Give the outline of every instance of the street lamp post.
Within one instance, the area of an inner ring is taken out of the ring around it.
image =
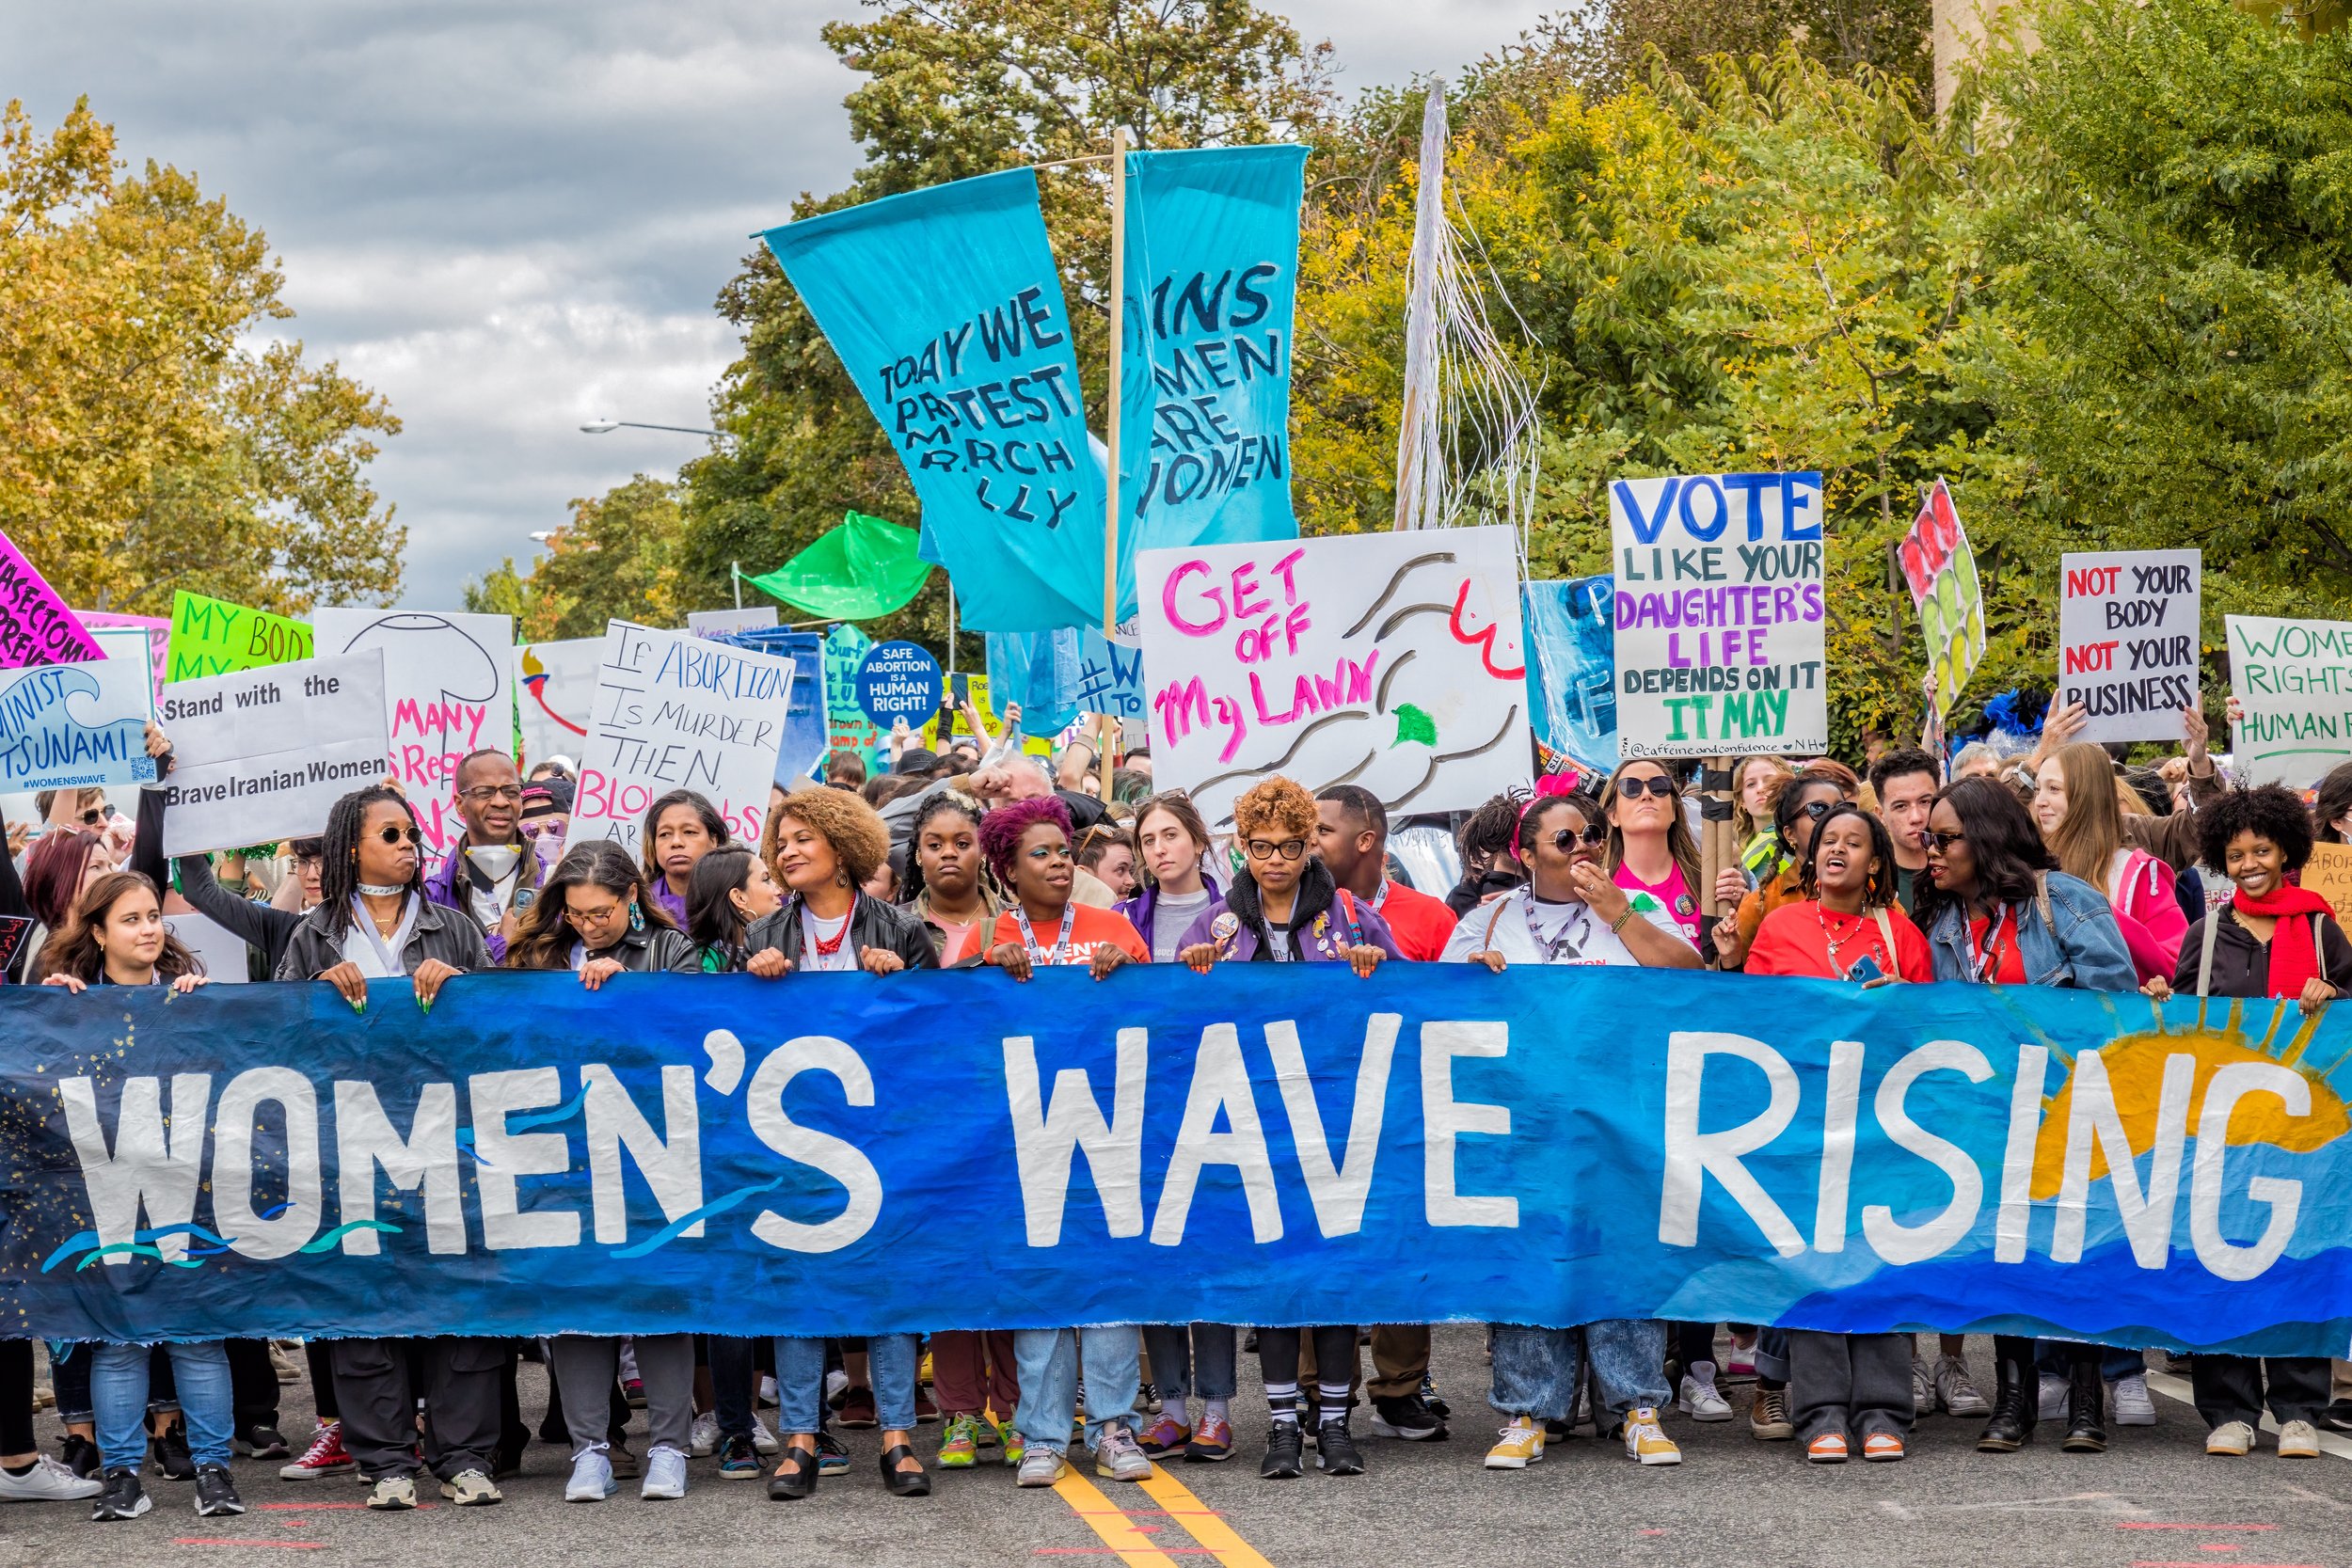
[[[607,419],[596,419],[583,423],[579,427],[582,433],[600,435],[610,433],[620,428],[637,428],[723,438],[723,433],[697,427],[685,427]]]

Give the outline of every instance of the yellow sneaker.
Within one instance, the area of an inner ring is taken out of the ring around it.
[[[1541,1423],[1523,1414],[1501,1430],[1501,1439],[1486,1455],[1485,1467],[1494,1469],[1522,1469],[1544,1458],[1545,1430]]]
[[[1630,1411],[1625,1419],[1625,1443],[1629,1456],[1644,1465],[1674,1465],[1682,1463],[1679,1448],[1664,1434],[1655,1408],[1644,1407]]]

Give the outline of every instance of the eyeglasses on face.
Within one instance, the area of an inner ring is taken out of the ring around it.
[[[1964,832],[1945,832],[1928,829],[1921,835],[1923,843],[1929,847],[1940,850],[1947,850],[1953,845],[1963,841],[1966,836]]]
[[[461,792],[461,798],[476,804],[487,803],[494,800],[519,802],[522,793],[521,785],[510,784],[496,785],[476,785]]]
[[[1818,823],[1836,805],[1843,802],[1816,800],[1804,803],[1800,809],[1804,816]]]
[[[1564,828],[1554,831],[1550,838],[1555,851],[1566,853],[1578,841],[1586,846],[1597,846],[1607,839],[1609,830],[1606,825],[1589,825],[1580,832]]]
[[[393,825],[386,825],[377,835],[383,843],[389,846],[396,846],[405,840],[413,847],[421,844],[421,831],[413,825],[404,828]]]
[[[1245,847],[1250,860],[1268,861],[1279,856],[1283,861],[1294,862],[1299,860],[1306,851],[1306,841],[1301,838],[1291,838],[1278,843],[1262,839],[1248,840]]]
[[[1618,780],[1615,786],[1617,793],[1627,799],[1638,799],[1646,794],[1661,799],[1669,799],[1676,794],[1676,786],[1671,777],[1628,776]]]

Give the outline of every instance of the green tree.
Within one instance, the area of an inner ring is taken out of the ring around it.
[[[546,550],[528,574],[518,574],[510,556],[478,583],[467,583],[463,598],[467,610],[513,615],[522,641],[534,641],[601,636],[609,620],[619,619],[660,627],[679,626],[687,605],[681,602],[678,560],[684,521],[675,485],[641,474],[598,498],[572,499],[572,520],[550,535]]]
[[[1326,45],[1308,47],[1279,16],[1239,0],[882,0],[866,18],[827,25],[824,41],[863,80],[846,101],[866,161],[844,192],[794,203],[796,218],[956,178],[1104,151],[1113,126],[1126,123],[1150,146],[1180,147],[1269,140],[1317,123],[1327,108]],[[755,250],[718,301],[744,345],[714,398],[715,419],[735,439],[688,467],[683,568],[692,590],[708,595],[725,582],[730,561],[766,571],[798,552],[850,508],[913,524],[920,511],[896,452],[771,256]],[[1101,168],[1084,166],[1040,174],[1050,234],[1066,279],[1091,408],[1100,411],[1106,332],[1107,200]],[[947,618],[944,579],[936,577],[921,596],[871,629],[944,645]]]
[[[181,588],[290,612],[322,600],[389,600],[398,593],[405,532],[367,482],[366,467],[398,424],[382,400],[328,364],[309,363],[298,341],[249,347],[250,339],[293,316],[264,238],[178,170],[150,163],[136,179],[122,175],[111,130],[79,103],[52,135],[40,136],[18,102],[0,112],[0,526],[73,603],[91,608],[162,613]]]

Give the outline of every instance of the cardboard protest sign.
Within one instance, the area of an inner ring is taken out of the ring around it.
[[[2352,846],[2333,843],[2314,844],[2312,853],[2301,873],[2300,886],[2329,901],[2339,925],[2352,929]]]
[[[1399,814],[1467,809],[1531,775],[1516,531],[1504,526],[1450,530],[1440,536],[1387,533],[1146,552],[1136,559],[1142,601],[1141,632],[1157,788],[1186,788],[1213,826],[1230,820],[1232,799],[1266,773],[1286,773],[1312,791],[1342,781],[1363,785]]]
[[[737,836],[758,839],[788,721],[795,661],[675,632],[613,620],[608,626],[592,723],[565,847],[609,838],[637,855],[644,813],[656,798],[675,788],[693,788],[709,800]]]
[[[76,610],[76,613],[86,626],[93,631],[108,628],[135,628],[144,632],[149,640],[151,667],[154,676],[155,699],[160,704],[167,662],[167,650],[170,622],[167,618]]]
[[[316,654],[321,657],[375,648],[383,651],[390,773],[405,790],[422,832],[426,868],[435,869],[464,828],[454,800],[454,774],[464,755],[480,749],[507,750],[514,742],[512,619],[503,615],[413,612],[336,607],[318,610],[313,617]]]
[[[1825,562],[1819,472],[1680,475],[1613,481],[1610,489],[1614,590],[1618,747],[1621,758],[1823,752],[1828,749],[1823,612]]]
[[[1619,759],[1613,635],[1614,578],[1599,576],[1562,581],[1529,582],[1523,593],[1523,613],[1530,655],[1527,676],[1528,695],[1534,737],[1548,768],[1563,757],[1586,769],[1607,773]]]
[[[2308,788],[2338,764],[2352,759],[2352,623],[2230,615],[2224,619],[2233,692],[2241,702],[2244,718],[2232,728],[2234,769],[2241,781]]]
[[[180,590],[175,594],[170,623],[166,680],[174,682],[280,664],[313,657],[313,628],[303,621]]]
[[[167,784],[165,850],[177,856],[319,833],[336,799],[383,778],[389,748],[383,652],[372,647],[358,653],[179,682],[168,688],[161,719],[178,760]]]
[[[6,535],[0,532],[0,670],[93,661],[106,657],[86,626]]]
[[[1984,652],[1984,624],[1980,590],[1972,551],[1944,481],[1935,481],[1897,553],[1921,623],[1931,670],[1936,677],[1934,706],[1938,715],[1947,713]]]
[[[2090,715],[2077,739],[2097,742],[2181,738],[2181,710],[2198,702],[2200,660],[2201,551],[2184,550],[2067,553],[2062,558],[2057,705],[2082,703]]]
[[[249,982],[248,949],[245,940],[201,913],[190,909],[164,914],[165,927],[197,957],[209,982],[215,984],[245,984]]]
[[[101,657],[86,662],[0,671],[0,792],[145,783],[156,778],[155,762],[146,754],[144,731],[155,709],[148,633],[138,628],[112,628],[88,634]]]
[[[513,650],[516,706],[525,768],[554,755],[567,756],[577,763],[588,733],[605,640],[599,637],[521,644]]]

